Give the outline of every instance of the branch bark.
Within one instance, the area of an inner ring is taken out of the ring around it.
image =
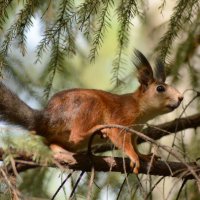
[[[55,163],[47,165],[45,167],[58,167],[58,165],[65,169],[71,169],[79,171],[79,170],[89,172],[91,172],[93,166],[95,171],[102,172],[109,172],[132,173],[133,171],[130,165],[130,160],[127,158],[118,157],[96,156],[91,157],[85,154],[78,154],[68,153],[64,155],[64,161],[63,158],[63,154],[58,153],[55,157]],[[198,175],[200,170],[200,165],[191,162],[187,163],[175,162],[169,162],[158,160],[154,162],[153,166],[150,165],[150,162],[145,161],[141,161],[141,167],[138,173],[145,174],[161,176],[167,176],[180,178],[193,179],[195,178],[191,172],[189,171],[187,166],[190,166]],[[30,169],[44,166],[37,163],[33,164],[32,156],[22,155],[24,154],[19,154],[15,161],[15,169],[19,173]],[[10,174],[15,174],[11,166],[7,168],[7,169]],[[1,148],[0,151],[0,160],[2,160],[4,152]],[[31,164],[27,163],[31,162]]]
[[[169,122],[158,125],[153,127],[149,127],[143,130],[143,133],[149,137],[155,140],[157,140],[161,138],[170,134],[184,130],[190,128],[194,128],[200,127],[200,114],[198,113],[199,114],[195,114],[188,117],[182,118],[178,118]],[[138,139],[138,143],[141,143],[145,141],[140,138]]]

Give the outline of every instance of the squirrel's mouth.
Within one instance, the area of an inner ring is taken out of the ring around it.
[[[178,102],[176,103],[167,105],[167,108],[172,111],[176,109],[180,104],[180,102]]]

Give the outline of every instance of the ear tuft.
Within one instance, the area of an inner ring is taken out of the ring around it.
[[[163,62],[159,59],[157,59],[156,62],[155,77],[156,80],[160,82],[163,82],[164,83],[166,79],[165,68]]]
[[[139,50],[135,49],[134,52],[133,63],[137,69],[138,71],[138,79],[141,85],[147,86],[154,81],[153,72],[151,66],[146,58]]]

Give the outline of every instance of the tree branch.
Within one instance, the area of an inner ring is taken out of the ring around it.
[[[199,114],[195,114],[188,117],[182,118],[178,118],[169,122],[161,124],[156,126],[152,126],[147,128],[143,130],[143,133],[149,137],[155,140],[157,140],[161,138],[170,134],[184,130],[190,128],[194,128],[200,127],[200,114],[198,113]],[[138,139],[138,143],[141,143],[145,141],[140,138]]]
[[[64,154],[64,161],[63,158],[63,154],[58,153],[55,158],[55,163],[44,166],[49,167],[57,167],[59,166],[65,169],[72,169],[76,171],[83,170],[81,171],[91,172],[93,165],[95,171],[102,172],[109,172],[132,173],[133,171],[130,165],[130,160],[127,158],[118,157],[96,156],[89,157],[88,155],[84,154],[76,154],[70,153]],[[200,170],[200,165],[191,162],[187,163],[175,162],[164,161],[158,160],[154,162],[153,166],[150,167],[150,162],[144,161],[142,159],[140,168],[139,173],[144,174],[154,175],[161,176],[169,176],[173,177],[190,179],[194,179],[194,177],[188,169],[187,165],[191,167],[198,175]],[[21,154],[19,154],[15,161],[16,166],[15,167],[18,173],[25,171],[29,169],[40,167],[45,165],[37,164],[38,163],[33,164],[32,156],[28,156]],[[11,166],[10,165],[7,169],[10,174],[15,174]],[[2,160],[4,152],[1,148],[0,151],[0,160]]]

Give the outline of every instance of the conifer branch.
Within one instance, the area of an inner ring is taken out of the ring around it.
[[[13,0],[9,0],[5,1],[0,1],[0,17],[1,15],[0,20],[0,29],[3,29],[3,25],[8,17],[7,8],[11,5]]]
[[[49,97],[53,82],[55,75],[57,70],[62,69],[63,65],[64,55],[70,55],[75,53],[75,44],[73,34],[73,27],[72,27],[74,15],[72,14],[73,6],[73,1],[63,0],[60,2],[59,13],[55,22],[53,26],[52,26],[46,30],[42,40],[37,48],[37,58],[36,62],[40,60],[41,58],[42,52],[44,52],[51,44],[51,52],[49,66],[49,71],[50,75],[45,90],[45,95],[48,100],[48,96]]]
[[[109,11],[110,7],[112,7],[114,3],[113,0],[107,0],[104,2],[103,0],[103,6],[99,15],[98,20],[98,28],[95,32],[94,34],[94,38],[92,44],[92,49],[90,51],[90,56],[89,54],[90,61],[94,61],[96,56],[97,53],[98,55],[98,50],[101,46],[103,42],[104,35],[105,31],[106,33],[107,27],[110,27],[110,20],[111,22]]]
[[[54,38],[55,40],[52,46],[51,59],[49,65],[49,78],[45,88],[44,92],[46,99],[48,99],[50,94],[50,92],[52,88],[53,81],[56,74],[56,72],[58,69],[63,67],[62,63],[63,63],[64,56],[60,49],[60,32],[58,32],[58,34],[56,38]]]
[[[193,20],[193,16],[192,14],[194,10],[198,7],[199,7],[199,1],[197,0],[179,0],[177,4],[174,8],[174,10],[173,14],[170,19],[168,29],[167,31],[161,39],[156,49],[159,53],[159,58],[164,62],[165,62],[167,57],[170,52],[171,47],[172,49],[173,42],[178,36],[181,30],[184,30],[184,27],[188,26]]]
[[[116,83],[117,87],[120,83],[120,70],[121,70],[124,63],[125,63],[124,56],[123,54],[125,49],[127,48],[129,39],[129,32],[131,24],[132,24],[131,21],[137,14],[139,14],[138,8],[135,0],[122,0],[117,10],[119,25],[120,23],[120,28],[118,34],[118,51],[116,59],[113,62],[113,81]]]
[[[96,13],[97,15],[97,11],[101,4],[101,1],[97,0],[87,0],[79,6],[77,14],[78,18],[78,24],[80,24],[80,30],[84,32],[87,38],[89,36],[90,28],[92,18]]]
[[[72,169],[78,171],[82,171],[91,172],[92,167],[94,167],[95,171],[102,172],[112,172],[129,173],[134,173],[130,165],[130,160],[127,158],[116,157],[96,156],[92,156],[92,163],[90,157],[86,154],[77,154],[69,153],[65,155],[65,160],[62,160],[62,155],[56,155],[55,164],[45,164],[45,165],[37,163],[33,161],[31,156],[28,156],[21,154],[18,155],[15,161],[16,166],[15,166],[18,173],[23,172],[29,169],[41,167],[58,167],[58,165],[64,169]],[[187,163],[165,161],[159,160],[155,161],[152,167],[149,162],[141,160],[141,167],[138,173],[160,176],[168,176],[187,179],[193,179],[195,178],[188,168],[188,165],[195,173],[199,174],[200,168],[198,164],[193,162]],[[8,166],[7,169],[10,174],[14,174],[13,168]],[[4,152],[0,147],[0,160],[4,159],[3,158]],[[124,170],[124,165],[126,168],[126,172]]]
[[[13,40],[16,39],[18,40],[18,46],[23,56],[26,52],[26,33],[28,29],[32,26],[32,22],[31,18],[33,17],[35,8],[38,6],[39,1],[37,0],[29,0],[25,5],[18,15],[18,17],[16,21],[13,25],[11,25],[5,36],[5,38],[1,47],[2,48],[1,53],[2,55],[7,56],[7,54]]]
[[[200,38],[199,34],[200,22],[199,24],[200,18],[200,9],[199,7],[197,16],[196,16],[194,21],[193,24],[191,24],[189,28],[187,27],[183,28],[187,31],[187,38],[178,45],[178,48],[175,57],[174,61],[171,63],[170,64],[171,73],[173,76],[173,82],[177,81],[178,79],[178,75],[177,77],[178,72],[182,66],[184,64],[183,63],[188,65],[189,67],[189,69],[191,84],[194,87],[192,88],[197,88],[198,86],[198,71],[192,66],[191,68],[191,60],[195,54],[196,51],[200,42]]]

